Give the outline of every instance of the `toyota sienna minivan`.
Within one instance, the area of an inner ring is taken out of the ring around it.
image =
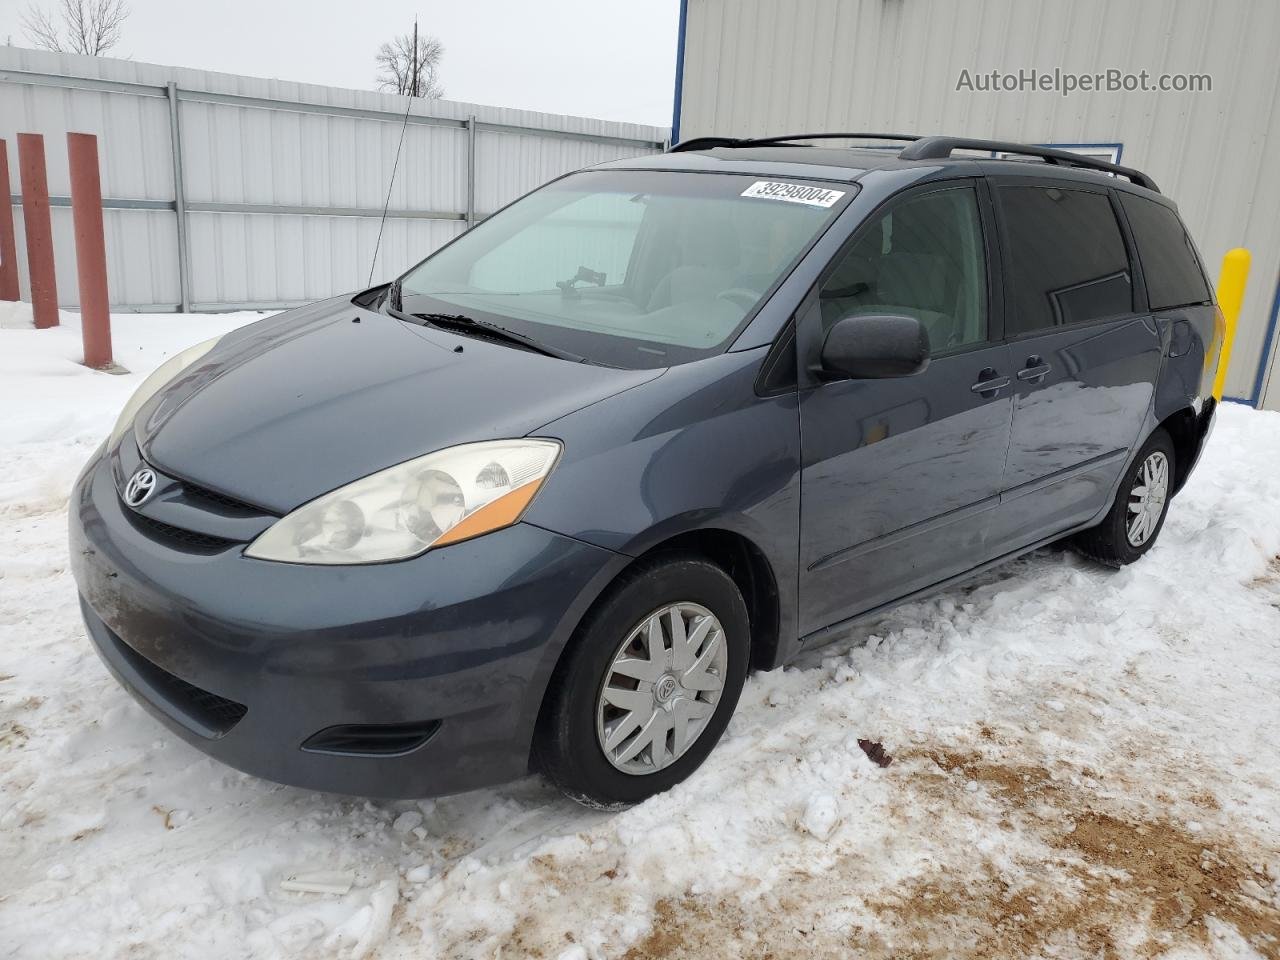
[[[805,138],[705,139],[564,176],[497,212],[390,284],[282,313],[177,354],[140,387],[76,483],[71,512],[71,555],[85,620],[99,654],[120,682],[173,732],[225,763],[278,782],[371,797],[418,797],[466,791],[540,771],[576,800],[609,807],[638,801],[683,780],[703,762],[725,730],[749,671],[775,667],[847,630],[849,623],[1064,537],[1103,564],[1129,564],[1151,549],[1209,434],[1223,324],[1199,257],[1172,203],[1139,171],[1047,148],[954,138],[870,137],[907,144],[893,150],[805,145]]]

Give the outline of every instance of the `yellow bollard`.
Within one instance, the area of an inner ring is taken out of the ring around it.
[[[1224,339],[1220,350],[1213,390],[1214,399],[1221,402],[1239,315],[1242,305],[1251,259],[1251,253],[1245,248],[1234,248],[1224,255],[1217,290],[1217,299],[1225,321]]]

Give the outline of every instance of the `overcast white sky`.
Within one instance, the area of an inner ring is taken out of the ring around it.
[[[197,3],[186,0],[128,0],[132,12],[113,55],[156,63],[357,88],[373,89],[376,71],[373,58],[379,44],[397,32],[410,31],[416,13],[422,31],[436,35],[446,47],[441,73],[447,99],[666,126],[671,122],[679,0],[349,0],[218,0]],[[0,3],[0,41],[29,46],[20,21],[31,0],[5,0]],[[34,0],[50,10],[61,0]]]

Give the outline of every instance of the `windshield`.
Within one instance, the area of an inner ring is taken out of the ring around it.
[[[461,313],[603,364],[632,368],[669,366],[725,349],[761,300],[772,291],[855,192],[855,185],[796,180],[774,181],[752,176],[645,171],[590,171],[564,178],[534,193],[489,218],[401,278],[402,308],[407,314]]]

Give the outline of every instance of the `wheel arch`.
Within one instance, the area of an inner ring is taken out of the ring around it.
[[[778,664],[782,604],[776,574],[764,551],[753,541],[740,532],[718,527],[708,527],[689,530],[669,537],[651,546],[636,558],[630,566],[665,555],[693,555],[709,561],[722,569],[734,582],[742,596],[747,609],[751,633],[751,653],[750,670],[770,669]]]
[[[1177,494],[1185,483],[1199,458],[1205,434],[1202,428],[1202,415],[1198,416],[1190,405],[1175,410],[1164,417],[1157,425],[1156,429],[1164,429],[1172,439],[1174,450],[1174,475],[1171,495]]]
[[[750,670],[766,670],[778,666],[782,653],[781,634],[784,611],[775,571],[764,551],[752,540],[740,532],[720,527],[703,527],[672,534],[647,546],[601,585],[590,602],[577,617],[568,639],[558,651],[546,674],[547,682],[541,686],[536,708],[533,714],[535,726],[542,723],[552,679],[565,661],[566,656],[579,638],[579,628],[605,599],[613,587],[641,564],[666,555],[699,557],[720,567],[736,584],[746,605],[751,633]],[[529,770],[535,769],[533,737],[530,739]]]

